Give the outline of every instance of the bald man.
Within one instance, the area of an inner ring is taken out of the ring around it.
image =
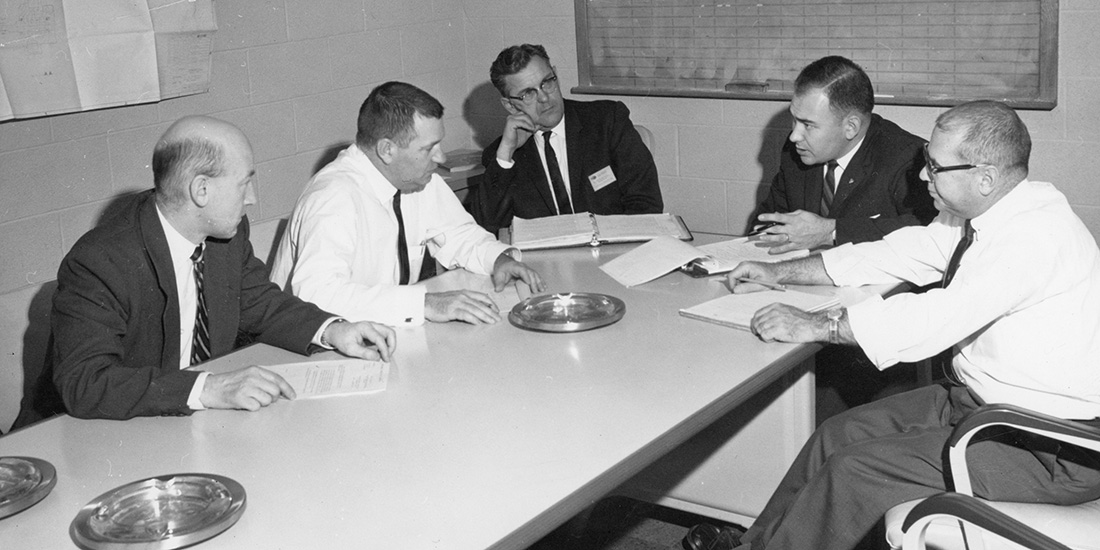
[[[294,398],[293,389],[277,374],[256,366],[218,375],[186,367],[234,350],[239,335],[304,354],[321,349],[336,349],[349,356],[388,360],[396,341],[391,328],[366,322],[348,323],[286,293],[267,281],[264,264],[253,255],[244,207],[255,202],[255,171],[251,146],[243,133],[229,123],[208,117],[187,117],[174,123],[156,144],[153,155],[154,188],[136,196],[121,213],[83,236],[61,263],[51,317],[53,341],[50,354],[54,382],[67,411],[76,417],[124,419],[151,415],[186,415],[203,408],[259,409],[281,398]]]

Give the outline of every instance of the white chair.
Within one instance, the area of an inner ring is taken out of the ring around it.
[[[958,424],[947,444],[948,458],[955,491],[926,499],[907,502],[894,507],[886,514],[887,541],[894,550],[955,549],[983,550],[1002,549],[1019,549],[1100,550],[1100,500],[1073,506],[985,501],[973,496],[965,456],[966,448],[974,435],[984,428],[995,425],[1007,426],[1100,452],[1100,430],[1010,405],[986,405],[971,413]]]
[[[652,132],[645,126],[635,124],[634,126],[641,138],[644,144],[653,156],[655,154],[655,141]]]

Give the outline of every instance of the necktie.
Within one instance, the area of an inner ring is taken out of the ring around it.
[[[835,192],[835,169],[839,166],[835,160],[828,163],[823,190],[820,209],[823,216],[828,217]]]
[[[393,208],[398,224],[398,232],[397,249],[400,268],[400,285],[408,285],[410,278],[410,265],[401,205],[401,192],[397,191],[394,196],[393,203]]]
[[[572,214],[573,212],[556,155],[550,141],[552,132],[546,131],[543,134],[545,142],[545,153],[547,165],[550,174],[553,190],[555,195],[558,214]]]
[[[945,289],[949,285],[959,267],[963,255],[973,242],[975,237],[975,233],[970,220],[966,220],[964,224],[964,234],[962,238],[955,249],[944,274],[942,285]]]
[[[193,270],[197,291],[197,304],[190,363],[193,365],[204,361],[210,358],[210,342],[208,326],[208,314],[204,294],[204,246],[200,244],[190,258],[193,263]]]

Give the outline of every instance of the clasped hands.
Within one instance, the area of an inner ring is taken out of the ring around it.
[[[769,248],[769,254],[780,254],[791,251],[805,249],[809,250],[833,244],[833,235],[836,225],[836,221],[804,210],[797,210],[788,214],[780,213],[768,213],[759,215],[758,220],[762,222],[772,222],[776,224],[751,237],[758,242],[757,246]]]
[[[254,411],[266,406],[281,398],[294,399],[296,394],[291,386],[280,375],[258,366],[250,366],[243,369],[219,374],[210,374],[206,379],[201,392],[200,400],[204,407],[215,409],[242,409]],[[353,323],[345,322],[332,322],[325,329],[323,339],[344,355],[371,360],[389,361],[395,349],[396,337],[394,330],[387,326],[365,321]]]
[[[453,287],[461,287],[465,285],[447,280],[461,277],[461,270],[453,270],[430,279],[429,290],[425,297],[425,319],[435,322],[462,321],[472,324],[493,324],[500,321],[501,317],[499,308],[493,299],[487,294],[466,288],[455,290],[431,292],[432,286]],[[546,286],[537,271],[505,254],[501,254],[496,261],[491,275],[494,291],[499,292],[513,281],[525,283],[533,295],[546,291]]]

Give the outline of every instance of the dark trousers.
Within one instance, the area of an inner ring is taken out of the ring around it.
[[[852,409],[826,420],[811,436],[760,515],[741,541],[755,550],[770,548],[786,550],[850,550],[856,547],[894,505],[944,492],[944,444],[958,420],[981,404],[965,387],[935,385],[892,396]],[[1075,504],[1100,497],[1100,456],[1085,450],[1001,428],[991,428],[976,436],[969,447],[968,458],[975,495],[994,500]]]

